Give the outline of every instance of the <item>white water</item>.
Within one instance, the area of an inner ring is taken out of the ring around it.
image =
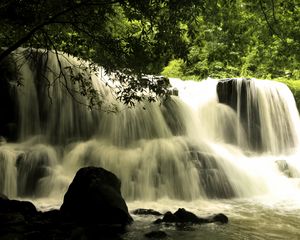
[[[149,206],[162,211],[173,210],[177,207],[184,207],[204,215],[219,209],[237,219],[242,218],[243,211],[236,212],[236,202],[243,202],[239,206],[246,207],[263,205],[266,211],[268,204],[275,204],[277,210],[282,202],[291,204],[293,211],[300,208],[299,202],[295,201],[300,195],[299,128],[300,124],[299,115],[292,94],[284,84],[271,81],[252,80],[246,93],[248,101],[246,117],[242,121],[242,109],[243,93],[238,94],[236,108],[219,102],[216,88],[219,81],[213,79],[197,82],[171,79],[171,85],[179,90],[179,97],[173,96],[170,102],[149,104],[149,103],[138,104],[135,108],[129,109],[116,102],[110,89],[106,89],[99,78],[106,81],[108,77],[101,73],[92,79],[106,106],[111,103],[118,104],[119,113],[109,113],[96,109],[90,110],[82,104],[78,104],[63,85],[68,86],[77,101],[86,102],[84,98],[78,94],[78,86],[74,86],[66,79],[55,77],[59,67],[54,54],[48,54],[48,65],[51,70],[45,68],[43,73],[50,83],[36,83],[42,79],[26,60],[19,71],[24,81],[24,87],[17,87],[19,110],[19,141],[15,143],[0,142],[0,191],[12,198],[30,198],[42,209],[58,207],[69,184],[80,167],[91,165],[100,166],[115,173],[122,181],[122,193],[131,209]],[[259,117],[259,125],[260,150],[251,147],[251,123],[253,114]],[[70,63],[77,64],[77,60],[61,55],[60,60],[63,66],[70,66]],[[242,80],[237,80],[237,92],[241,91]],[[254,105],[259,107],[255,109],[250,109]],[[215,200],[225,198],[233,200]],[[252,113],[258,109],[258,114]],[[280,162],[283,167],[279,168]]]

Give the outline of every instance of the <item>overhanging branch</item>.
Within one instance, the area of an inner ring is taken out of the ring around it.
[[[27,34],[18,40],[13,44],[7,48],[0,52],[0,63],[12,52],[21,46],[32,38],[35,34],[46,26],[49,25],[57,23],[57,19],[62,16],[68,14],[68,13],[73,11],[82,7],[91,6],[102,6],[110,4],[114,4],[118,2],[118,0],[114,1],[101,2],[99,3],[88,0],[86,0],[65,9],[59,12],[52,17],[50,17],[45,21],[32,28]],[[62,24],[64,24],[63,21]]]

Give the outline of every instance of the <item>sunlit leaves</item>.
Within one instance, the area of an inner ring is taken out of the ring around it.
[[[182,71],[178,76],[197,76],[201,79],[209,77],[221,78],[242,76],[246,77],[271,78],[282,77],[295,78],[299,78],[300,51],[300,1],[268,0],[256,0],[252,1],[238,0],[231,1],[223,0],[215,0],[213,1],[203,1],[203,5],[200,7],[201,13],[196,17],[195,21],[188,25],[189,50],[188,57],[185,63],[181,69]]]

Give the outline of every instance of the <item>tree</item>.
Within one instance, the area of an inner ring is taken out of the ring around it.
[[[256,0],[252,1],[240,0],[213,0],[212,2],[204,1],[200,14],[196,17],[196,21],[191,22],[188,26],[189,46],[188,56],[186,61],[180,68],[184,70],[180,75],[195,76],[194,78],[202,79],[209,76],[218,78],[243,76],[248,77],[270,78],[285,77],[296,79],[300,77],[299,73],[300,53],[299,49],[300,45],[300,28],[300,1],[270,0]]]
[[[166,93],[163,85],[152,85],[147,81],[139,81],[142,74],[158,74],[169,60],[176,57],[185,57],[187,53],[187,45],[183,36],[185,30],[182,27],[182,22],[191,20],[196,14],[196,0],[189,1],[175,0],[164,1],[160,0],[43,0],[6,0],[0,4],[0,45],[3,47],[0,52],[0,64],[18,47],[41,48],[57,52],[62,51],[103,66],[109,72],[118,71],[120,80],[131,88],[130,94],[125,89],[120,93],[123,100],[128,103],[132,103],[130,99],[141,100],[141,96],[136,94],[142,88],[148,88],[159,96]]]

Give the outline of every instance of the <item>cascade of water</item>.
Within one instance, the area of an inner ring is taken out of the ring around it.
[[[94,134],[97,127],[96,119],[99,119],[99,112],[91,110],[87,108],[88,103],[86,98],[80,94],[80,90],[79,83],[74,82],[68,69],[72,69],[72,73],[75,77],[78,74],[88,74],[80,68],[86,68],[87,63],[62,53],[46,52],[42,50],[38,50],[35,52],[29,52],[25,49],[19,49],[12,57],[15,62],[19,67],[18,76],[24,86],[20,87],[14,86],[17,92],[19,114],[19,140],[25,140],[32,136],[39,134],[46,136],[52,143],[66,143],[78,138],[86,137],[87,138]],[[91,77],[95,88],[98,92],[100,97],[106,96],[102,101],[111,101],[110,91],[99,82],[99,78],[105,77],[103,73],[99,72],[98,76],[92,74]]]
[[[17,152],[5,146],[0,146],[0,191],[9,197],[16,197],[17,195],[17,185],[16,178],[17,170],[15,165],[17,156]]]
[[[273,155],[283,154],[297,151],[299,144],[299,123],[300,125],[299,115],[292,93],[285,84],[273,81],[266,80],[242,79],[230,79],[219,82],[217,89],[220,102],[226,104],[236,111],[237,116],[238,146],[244,147],[245,136],[250,150],[254,150],[258,153],[269,153]]]
[[[291,192],[296,189],[288,177],[298,177],[300,167],[294,157],[286,156],[298,148],[300,134],[298,128],[300,121],[293,97],[286,86],[269,81],[249,80],[236,80],[218,81],[213,79],[197,82],[174,79],[170,80],[172,86],[178,89],[179,96],[172,96],[170,100],[160,103],[140,103],[133,109],[116,102],[111,91],[103,81],[107,83],[108,77],[100,72],[98,78],[95,74],[90,78],[102,101],[117,105],[120,111],[116,113],[109,113],[96,109],[91,110],[81,103],[86,103],[86,99],[79,94],[79,85],[73,82],[66,69],[70,67],[79,72],[77,59],[62,54],[37,52],[35,59],[37,66],[33,66],[34,60],[26,60],[19,70],[25,87],[12,87],[17,91],[19,120],[18,125],[19,143],[13,145],[4,143],[0,148],[0,191],[10,196],[33,197],[51,196],[57,198],[61,198],[77,170],[81,167],[91,165],[103,167],[115,173],[122,180],[122,192],[127,200],[155,200],[161,198],[192,200],[196,199],[240,197],[257,195],[274,192],[274,182],[280,187],[282,192]],[[19,55],[25,57],[26,51],[18,50],[14,59]]]

